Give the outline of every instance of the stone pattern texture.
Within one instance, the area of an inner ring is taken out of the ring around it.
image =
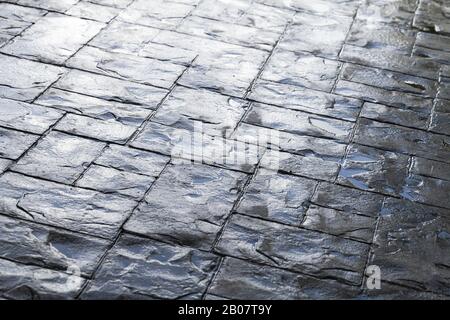
[[[0,0],[0,300],[9,299],[450,299],[450,2],[446,0],[90,0]],[[381,269],[381,290],[369,290],[366,285],[372,264]],[[192,134],[201,128],[200,138]]]

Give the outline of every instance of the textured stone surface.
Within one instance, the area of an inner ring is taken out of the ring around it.
[[[12,0],[16,3],[22,5],[36,7],[55,11],[64,12],[68,9],[70,8],[78,2],[77,0]],[[96,0],[99,1],[103,1],[101,0]]]
[[[113,238],[121,225],[135,206],[136,202],[122,197],[104,194],[98,192],[76,188],[23,176],[15,173],[7,173],[0,177],[0,191],[2,195],[0,206],[1,211],[8,215],[67,229],[107,238]]]
[[[450,101],[446,100],[442,100],[436,99],[434,107],[433,112],[431,116],[430,123],[430,130],[439,133],[450,135]]]
[[[99,32],[104,25],[97,22],[51,13],[49,13],[15,39],[9,44],[2,48],[1,52],[18,55],[22,57],[40,61],[61,64]],[[69,37],[63,37],[66,33],[72,35]]]
[[[336,279],[348,283],[357,284],[361,282],[361,271],[365,266],[369,245],[320,233],[281,225],[252,218],[235,215],[231,219],[218,243],[217,250],[225,254],[273,266],[292,270],[311,275]]]
[[[218,262],[217,258],[212,254],[185,247],[177,247],[130,236],[122,236],[108,255],[93,281],[82,296],[83,299],[199,299],[205,290]]]
[[[0,174],[4,172],[12,162],[11,160],[0,158]]]
[[[59,182],[73,183],[96,157],[99,155],[106,144],[57,132],[53,132],[38,142],[38,144],[25,155],[13,168],[16,171],[35,176]]]
[[[106,23],[115,17],[120,11],[116,8],[99,5],[91,2],[85,1],[81,1],[65,12],[69,15],[87,19],[90,19]]]
[[[21,132],[13,130],[5,129],[0,127],[0,157],[9,158],[14,160],[18,158],[38,140],[39,136],[28,134]]]
[[[448,9],[448,3],[444,0],[421,0],[414,21],[414,27],[427,31],[448,34],[450,33],[450,24],[448,20],[450,16]]]
[[[246,177],[244,174],[202,165],[178,164],[180,165],[169,166],[162,174],[143,202],[125,225],[125,230],[173,243],[191,246],[204,249],[210,249],[224,221],[231,210]]]

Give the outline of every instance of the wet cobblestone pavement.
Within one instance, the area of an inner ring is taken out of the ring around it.
[[[92,0],[0,0],[0,299],[340,299],[450,299],[450,0]],[[192,146],[193,163],[179,150],[184,138],[201,126],[203,138]],[[369,290],[366,285],[372,265],[381,270],[381,290]]]

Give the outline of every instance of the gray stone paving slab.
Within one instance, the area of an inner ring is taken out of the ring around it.
[[[39,136],[32,134],[25,133],[18,131],[6,129],[0,127],[0,157],[3,157],[16,160],[38,140]]]
[[[120,10],[116,8],[99,5],[88,1],[81,1],[74,5],[70,9],[66,11],[66,14],[86,19],[96,20],[97,21],[107,23],[113,19],[118,13],[119,15]]]
[[[11,0],[20,5],[22,5],[29,6],[39,8],[51,10],[53,11],[64,12],[70,8],[78,2],[77,0]]]

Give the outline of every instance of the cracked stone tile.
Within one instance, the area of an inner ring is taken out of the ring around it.
[[[145,44],[162,31],[158,29],[121,22],[116,20],[112,22],[90,41],[89,45],[103,49],[107,51],[128,54],[138,54]]]
[[[377,23],[367,23],[367,21],[363,21],[355,20],[350,31],[346,42],[347,44],[362,47],[368,49],[374,48],[385,51],[395,51],[402,54],[409,55],[414,45],[417,32],[413,30],[404,28]]]
[[[413,24],[414,27],[425,31],[429,31],[433,32],[446,34],[450,34],[450,21],[449,23],[450,14],[447,0],[421,0],[417,9]]]
[[[48,12],[43,10],[35,8],[25,7],[17,5],[10,3],[0,3],[0,10],[1,14],[0,21],[5,20],[13,20],[21,22],[27,22],[30,24],[35,22]]]
[[[369,246],[365,244],[325,234],[242,216],[238,215],[233,215],[224,230],[216,249],[220,253],[248,260],[323,278],[334,279],[343,282],[357,285],[361,283],[363,270],[366,262]]]
[[[446,64],[450,64],[450,37],[446,37],[441,35],[429,33],[419,32],[417,35],[416,41],[413,52],[414,56],[429,58],[439,63]]]
[[[61,64],[99,32],[104,25],[100,23],[88,20],[52,13],[50,13],[39,20],[33,25],[10,43],[1,49],[2,52],[17,55],[29,59],[52,63]],[[64,34],[71,34],[71,37],[64,37]]]
[[[121,80],[104,76],[76,70],[72,70],[58,81],[55,85],[56,88],[87,95],[106,100],[119,102],[132,105],[141,106],[150,109],[155,109],[168,92],[167,90]]]
[[[52,132],[44,138],[13,166],[13,170],[26,174],[43,178],[63,183],[73,183],[89,165],[101,152],[106,144],[58,132]]]
[[[406,178],[405,183],[402,190],[401,196],[406,199],[413,201],[436,206],[448,208],[450,209],[450,201],[448,197],[448,190],[450,190],[450,181],[412,174]]]
[[[11,160],[0,158],[0,174],[3,173],[12,162]]]
[[[320,206],[326,206],[336,210],[351,213],[355,213],[374,217],[378,216],[383,204],[385,196],[369,192],[365,192],[357,189],[345,187],[339,185],[321,182],[318,187],[316,192],[311,202]]]
[[[355,133],[354,142],[375,147],[415,155],[433,160],[448,162],[450,161],[450,137],[414,129],[374,121],[361,118]]]
[[[109,120],[103,120],[72,114],[68,114],[56,125],[55,129],[72,134],[93,138],[104,141],[113,142],[123,144],[127,142],[137,129],[136,127],[122,124],[118,122]]]
[[[76,53],[76,55],[68,60],[66,64],[67,66],[121,79],[165,88],[170,88],[175,82],[185,69],[184,67],[170,63],[152,59],[117,53],[110,53],[106,51],[92,47],[86,46]]]
[[[249,98],[256,101],[276,105],[282,107],[319,114],[350,121],[355,121],[360,111],[362,104],[363,103],[355,99],[349,98],[327,93],[289,85],[282,83],[271,82],[271,81],[258,80],[249,95]]]
[[[175,1],[152,0],[150,5],[147,0],[136,0],[119,15],[118,19],[130,23],[134,23],[142,25],[164,29],[170,29],[175,27],[196,7],[186,4]]]
[[[63,112],[48,108],[25,103],[12,100],[0,99],[0,124],[1,126],[33,133],[40,134],[44,133],[47,129],[63,116]]]
[[[121,9],[123,9],[125,8],[133,2],[133,0],[90,0],[88,1],[93,3],[105,6],[109,6]]]
[[[104,100],[67,91],[51,88],[50,88],[33,103],[45,106],[55,108],[69,112],[87,116],[102,120],[114,120],[125,125],[129,125],[138,127],[153,111],[138,106],[111,101]]]
[[[35,98],[60,77],[63,75],[64,71],[62,68],[40,63],[3,55],[0,55],[0,97],[30,102]]]
[[[73,268],[78,268],[83,275],[90,276],[95,269],[103,254],[108,248],[109,242],[105,240],[53,228],[25,222],[21,220],[0,216],[0,257],[26,264],[31,264],[52,269],[56,269],[70,274]]]
[[[177,247],[154,241],[143,239],[128,235],[123,235],[109,253],[98,271],[96,276],[80,298],[85,299],[200,299],[214,273],[218,263],[218,257],[210,253],[184,247]]]
[[[408,174],[409,157],[401,154],[380,150],[365,146],[351,145],[351,146],[339,172],[338,183],[359,189],[391,195],[399,195],[402,190],[403,183]]]
[[[164,168],[170,159],[168,157],[154,153],[149,152],[116,145],[109,145],[104,151],[101,156],[97,158],[94,162],[96,164],[118,170],[136,174],[157,177]]]
[[[288,1],[270,0],[258,0],[258,2],[273,6],[292,9],[297,11],[310,13],[312,14],[328,16],[331,15],[336,15],[353,16],[356,10],[358,5],[358,1],[350,0],[316,0],[313,2],[306,0],[292,0]]]
[[[432,160],[430,160],[418,157],[414,157],[411,168],[411,172],[418,175],[440,179],[450,181],[450,164]]]
[[[81,187],[98,190],[107,193],[116,193],[131,197],[138,200],[141,199],[152,184],[155,178],[128,172],[122,171],[115,169],[96,165],[92,165],[83,175],[81,179],[77,181],[76,185]]]
[[[277,222],[299,226],[302,220],[317,183],[315,181],[293,176],[283,175],[277,174],[277,172],[261,169],[252,180],[247,188],[241,201],[236,211],[242,214],[253,216]]]
[[[143,130],[131,141],[131,146],[142,149],[156,152],[171,156],[175,158],[180,158],[197,162],[216,165],[222,167],[241,171],[251,173],[257,164],[263,150],[258,146],[233,140],[229,140],[218,137],[214,137],[197,133],[193,133],[187,130],[179,129],[158,124],[150,121]]]
[[[355,240],[368,243],[372,243],[373,234],[375,230],[376,219],[356,214],[313,205],[309,207],[306,213],[305,218],[300,225],[306,229],[318,231],[344,238]]]
[[[193,15],[218,20],[230,23],[248,26],[260,29],[269,30],[281,33],[289,21],[291,20],[295,13],[294,11],[264,5],[249,1],[234,1],[230,2],[225,0],[208,0],[200,2],[192,14]]]
[[[10,19],[4,19],[0,18],[0,46],[4,45],[13,38],[22,32],[23,30],[31,25],[31,23],[23,21],[19,21]]]
[[[209,288],[208,293],[231,299],[259,299],[263,300],[284,299],[288,300],[309,299],[349,299],[355,297],[358,293],[358,289],[355,287],[344,285],[336,281],[320,280],[296,273],[267,266],[251,264],[251,263],[237,259],[227,257],[221,265],[220,269]]]
[[[118,13],[119,15],[120,10],[116,8],[98,5],[87,1],[81,1],[69,9],[66,13],[68,15],[74,16],[82,18],[95,20],[101,22],[107,23],[113,19]]]
[[[336,159],[331,159],[312,154],[302,155],[296,155],[288,153],[271,150],[267,150],[263,156],[260,165],[261,167],[277,171],[301,176],[314,179],[333,181],[339,170],[339,166],[340,158]]]
[[[301,12],[294,17],[294,23],[288,27],[285,35],[278,45],[278,48],[293,51],[308,51],[315,55],[322,56],[328,58],[337,58],[345,40],[346,35],[351,24],[352,19],[346,17],[330,16],[324,17]]]
[[[261,127],[245,123],[241,123],[233,134],[231,138],[247,143],[255,144],[260,146],[295,154],[304,155],[317,155],[318,157],[329,158],[338,158],[343,156],[347,145],[338,141],[328,139],[298,135],[282,131]]]
[[[13,0],[16,4],[35,7],[55,11],[64,12],[70,8],[78,2],[78,0]]]
[[[66,299],[74,299],[83,286],[85,281],[84,279],[74,275],[69,275],[65,273],[33,266],[23,265],[5,260],[0,259],[0,296],[8,299],[31,300],[46,300],[53,299],[57,300]]]
[[[284,84],[294,85],[313,89],[330,92],[337,78],[341,64],[333,60],[316,57],[308,53],[276,50],[273,54],[269,62],[261,75],[261,79],[277,82]]]
[[[448,296],[441,295],[429,292],[420,291],[400,286],[394,285],[388,283],[382,282],[380,290],[373,290],[365,289],[358,297],[358,299],[365,300],[369,299],[372,300],[448,300]]]
[[[203,133],[218,136],[227,137],[237,125],[248,107],[249,103],[243,100],[218,94],[203,89],[195,90],[182,87],[177,87],[164,102],[151,120],[162,124],[178,128],[193,131],[196,129],[201,129]]]
[[[8,158],[14,160],[18,158],[36,142],[39,138],[39,136],[33,134],[29,134],[13,130],[6,129],[0,127],[0,157]]]
[[[385,204],[376,233],[373,254],[370,263],[380,266],[385,281],[414,288],[423,291],[431,291],[438,294],[450,294],[449,284],[450,274],[449,268],[450,262],[448,252],[449,248],[450,230],[449,211],[417,204],[407,201],[389,199]]]
[[[348,140],[352,128],[354,124],[350,122],[335,119],[327,118],[316,115],[306,113],[272,106],[260,104],[253,104],[253,105],[250,111],[246,116],[244,120],[247,123],[284,131],[296,134],[330,138],[346,141]]]
[[[365,103],[363,106],[361,113],[361,117],[378,121],[390,123],[402,126],[412,127],[420,129],[427,130],[429,125],[430,110],[421,110],[418,108],[409,108],[405,109],[401,108],[390,107],[379,104]]]
[[[142,234],[155,239],[176,244],[192,246],[197,248],[209,250],[213,244],[216,237],[221,228],[223,223],[230,212],[246,179],[246,175],[236,172],[208,166],[187,164],[170,165],[161,175],[145,198],[144,202],[140,205],[125,225],[125,230],[138,234]]]
[[[389,71],[366,67],[348,64],[346,64],[343,69],[340,77],[345,80],[363,84],[391,91],[397,91],[419,95],[423,97],[435,98],[437,89],[437,82],[428,79],[406,75]]]
[[[439,72],[440,66],[433,59],[421,57],[405,55],[396,52],[383,50],[384,49],[371,48],[369,49],[361,47],[349,45],[344,45],[343,49],[340,55],[341,60],[371,67],[380,68],[396,72],[400,72],[414,76],[419,75],[426,78],[437,80],[439,76]]]
[[[210,39],[232,43],[238,45],[248,46],[253,48],[270,51],[274,46],[281,34],[267,30],[258,29],[242,25],[227,23],[195,16],[189,16],[181,22],[181,24],[177,27],[177,31],[203,37],[212,38]]]
[[[414,94],[396,91],[393,91],[389,88],[385,89],[364,84],[343,80],[339,80],[334,91],[337,94],[345,96],[364,100],[370,102],[377,103],[399,108],[408,109],[425,110],[425,112],[431,112],[433,101],[431,98],[425,98]]]
[[[362,3],[362,4],[358,9],[356,17],[357,20],[365,21],[367,23],[383,23],[401,26],[409,27],[413,20],[417,4],[417,0],[392,0],[388,1],[382,0],[370,0]]]
[[[15,173],[5,173],[0,179],[0,192],[2,196],[0,200],[0,208],[3,213],[13,217],[18,217],[56,227],[61,227],[73,231],[109,239],[113,239],[119,229],[136,205],[136,201],[120,196],[82,189],[28,177]]]

